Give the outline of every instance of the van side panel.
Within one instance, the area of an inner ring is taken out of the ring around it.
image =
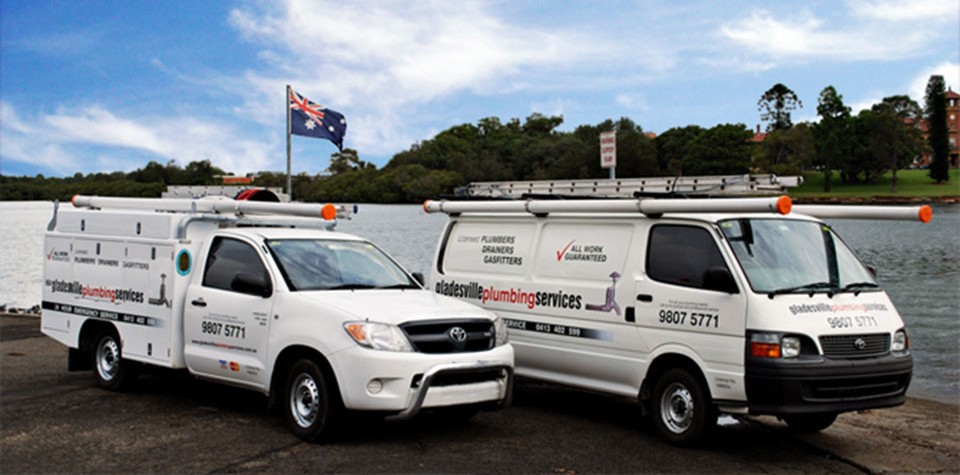
[[[117,329],[123,345],[124,356],[134,360],[165,366],[177,367],[182,358],[179,345],[179,319],[174,318],[177,289],[177,272],[174,267],[174,241],[143,236],[169,234],[174,224],[171,218],[144,217],[131,214],[81,210],[62,210],[59,214],[56,229],[47,233],[45,239],[44,283],[41,327],[45,333],[72,348],[78,348],[80,332],[86,320],[97,320],[110,323]]]

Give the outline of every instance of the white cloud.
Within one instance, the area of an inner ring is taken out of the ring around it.
[[[277,63],[264,72],[247,74],[253,88],[245,95],[245,108],[261,112],[275,107],[274,97],[286,82],[310,99],[346,113],[349,124],[347,145],[372,154],[393,153],[424,137],[414,137],[418,113],[432,102],[461,93],[482,95],[499,94],[522,82],[516,79],[535,77],[599,61],[596,52],[602,39],[587,40],[568,30],[558,33],[516,26],[498,18],[483,1],[406,3],[369,1],[353,2],[326,2],[302,0],[288,0],[279,4],[268,3],[232,10],[229,22],[247,38],[270,49],[260,57]]]
[[[910,83],[908,93],[911,98],[916,101],[922,106],[926,93],[926,88],[931,75],[939,75],[943,76],[946,86],[951,87],[955,91],[960,91],[960,63],[947,61],[919,73]]]
[[[880,0],[864,1],[848,1],[851,11],[856,15],[865,18],[896,22],[952,21],[957,21],[958,3],[954,0]]]
[[[79,162],[86,162],[82,168],[93,171],[128,169],[144,166],[143,157],[161,161],[175,160],[182,165],[197,160],[208,159],[225,170],[242,172],[263,170],[268,166],[275,144],[244,138],[239,131],[222,127],[219,122],[185,116],[171,117],[145,117],[138,121],[121,117],[99,106],[79,108],[77,113],[63,107],[58,113],[22,120],[10,104],[3,102],[0,106],[3,143],[2,154],[4,159],[36,165],[57,173],[67,170],[75,170]]]
[[[933,30],[916,26],[918,18],[936,14],[941,8],[934,10],[900,8],[905,16],[895,16],[897,5],[885,1],[854,5],[855,18],[851,17],[842,22],[830,23],[806,10],[787,15],[777,14],[767,10],[754,10],[747,18],[723,24],[720,28],[720,36],[730,42],[743,48],[750,54],[781,61],[825,59],[864,61],[869,60],[887,61],[909,57],[924,53],[927,45],[934,39],[936,34]],[[877,11],[870,11],[869,5],[878,6]],[[956,19],[956,7],[952,18]]]
[[[641,93],[620,93],[615,98],[615,102],[621,107],[629,111],[641,112],[650,110],[649,104],[645,95]]]

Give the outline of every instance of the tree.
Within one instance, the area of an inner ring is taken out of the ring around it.
[[[343,151],[334,153],[331,156],[327,170],[333,175],[335,175],[349,171],[354,170],[374,169],[375,165],[366,162],[359,159],[358,152],[350,148],[345,148]]]
[[[802,103],[796,94],[786,86],[781,83],[777,83],[762,95],[758,103],[758,109],[761,113],[761,120],[767,122],[767,132],[789,129],[792,125],[790,112],[800,107],[802,109]]]
[[[928,141],[932,156],[932,161],[930,167],[930,177],[938,183],[949,181],[949,166],[948,162],[949,144],[946,113],[945,85],[943,77],[939,75],[932,75],[927,83],[924,112],[928,130]]]
[[[744,124],[722,124],[702,132],[689,144],[686,154],[683,159],[683,173],[687,175],[737,174],[748,173],[750,168],[751,148],[749,141],[753,134]]]
[[[850,124],[850,108],[845,105],[842,97],[833,86],[828,86],[821,93],[818,99],[817,112],[821,119],[813,128],[813,132],[817,154],[817,163],[823,168],[824,176],[824,191],[829,192],[831,188],[832,169],[844,159],[849,136]]]
[[[755,167],[765,172],[780,175],[800,175],[805,167],[814,161],[816,154],[814,137],[809,127],[802,123],[786,130],[778,130],[770,133],[762,143],[758,145],[754,151],[753,162]]]
[[[658,164],[662,173],[666,175],[679,176],[683,175],[683,159],[688,153],[688,147],[705,129],[695,125],[691,125],[681,128],[672,128],[657,136],[655,142]]]
[[[873,106],[871,110],[878,115],[877,120],[881,128],[885,130],[884,134],[875,137],[876,153],[882,156],[886,155],[892,174],[891,193],[897,193],[897,173],[898,169],[905,167],[917,156],[922,153],[924,146],[923,139],[918,126],[922,114],[919,105],[907,96],[903,95],[885,97],[882,102]]]

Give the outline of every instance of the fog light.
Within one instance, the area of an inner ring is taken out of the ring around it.
[[[801,343],[799,337],[789,336],[784,336],[781,342],[781,353],[783,358],[793,358],[799,356],[801,347]]]
[[[369,381],[367,385],[367,391],[371,394],[377,394],[382,391],[383,387],[382,381],[378,379],[374,379]]]

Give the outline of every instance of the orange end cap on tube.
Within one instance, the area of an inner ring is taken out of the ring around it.
[[[776,206],[776,211],[783,215],[789,214],[792,209],[792,201],[790,197],[785,194],[777,199]]]
[[[928,205],[924,205],[920,207],[918,215],[919,219],[922,223],[926,223],[932,220],[933,212],[932,208]]]
[[[321,210],[321,217],[325,220],[329,221],[335,219],[337,214],[337,211],[335,206],[329,203],[323,206]]]

